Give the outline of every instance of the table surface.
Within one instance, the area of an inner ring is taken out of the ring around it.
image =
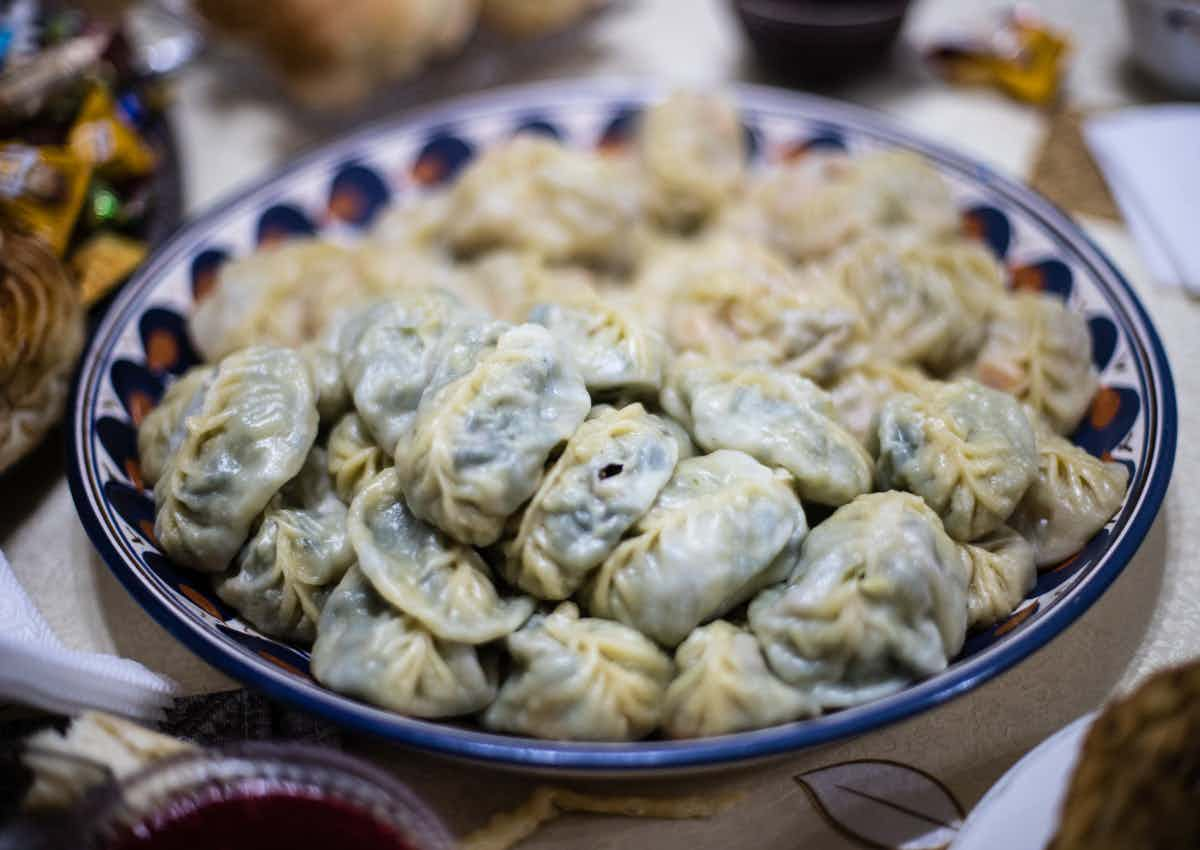
[[[1113,223],[1085,220],[1084,225],[1133,282],[1164,338],[1177,386],[1181,429],[1174,484],[1139,554],[1102,599],[1062,636],[1013,670],[949,705],[860,738],[729,774],[649,782],[600,784],[607,793],[655,793],[742,788],[749,792],[744,802],[709,822],[673,822],[574,816],[551,825],[524,846],[619,847],[860,847],[820,817],[792,777],[828,765],[864,760],[901,763],[932,774],[967,810],[1012,763],[1047,735],[1158,669],[1199,654],[1200,635],[1200,579],[1187,553],[1200,528],[1200,503],[1189,495],[1188,477],[1200,469],[1200,447],[1189,439],[1197,423],[1200,376],[1190,366],[1200,361],[1200,302],[1150,281],[1125,230]],[[237,685],[199,660],[155,624],[119,586],[94,552],[77,520],[62,472],[61,446],[49,445],[26,465],[24,477],[38,483],[0,505],[0,547],[51,625],[68,646],[129,656],[177,680],[188,694],[226,689]],[[446,72],[422,90],[448,95],[484,84],[591,74],[647,75],[685,85],[710,85],[739,80],[761,81],[725,2],[690,0],[682,17],[683,0],[638,0],[620,4],[570,39],[558,39],[532,59],[488,57]],[[1045,124],[1041,113],[986,91],[949,88],[923,72],[912,47],[994,9],[992,0],[926,0],[915,4],[896,61],[876,74],[825,92],[883,110],[913,130],[963,150],[1018,178],[1026,175]],[[189,211],[196,212],[304,148],[344,130],[344,123],[317,120],[286,105],[269,90],[246,91],[223,57],[204,59],[181,75],[172,116],[181,146]],[[1046,0],[1035,5],[1070,34],[1076,46],[1067,87],[1072,103],[1085,107],[1133,104],[1152,96],[1128,66],[1122,10],[1117,0]],[[419,789],[458,833],[477,825],[493,812],[517,803],[541,780],[471,768],[363,740],[349,746],[386,764]],[[396,102],[373,106],[373,114],[396,110]],[[887,769],[873,763],[861,769],[869,774]]]

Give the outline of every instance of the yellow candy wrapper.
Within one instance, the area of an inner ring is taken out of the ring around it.
[[[112,233],[103,232],[90,237],[74,252],[69,261],[69,266],[80,286],[81,298],[86,306],[92,305],[128,277],[145,258],[147,251],[147,243]]]
[[[1000,27],[987,35],[949,39],[932,47],[926,54],[931,64],[944,78],[956,83],[995,86],[1017,100],[1041,106],[1051,104],[1056,98],[1070,46],[1069,40],[1026,7],[1019,6],[1006,14]]]
[[[115,180],[142,176],[151,172],[156,164],[156,153],[119,115],[115,100],[107,87],[96,82],[88,90],[79,113],[68,137],[68,146],[80,159],[92,163],[101,177]]]
[[[35,147],[16,142],[0,143],[0,215],[46,243],[58,257],[62,257],[84,201],[92,171],[91,163],[77,157],[70,149],[56,146]]]

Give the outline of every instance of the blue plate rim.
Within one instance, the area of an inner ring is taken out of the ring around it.
[[[849,738],[890,724],[946,702],[1003,673],[1044,646],[1090,607],[1123,571],[1141,545],[1161,507],[1173,469],[1178,431],[1177,401],[1170,366],[1158,332],[1132,286],[1096,244],[1063,210],[1032,190],[978,162],[897,125],[885,113],[823,97],[746,84],[724,86],[738,99],[788,110],[816,110],[858,130],[914,149],[988,186],[1043,223],[1058,238],[1070,240],[1077,255],[1106,272],[1119,287],[1149,348],[1149,364],[1159,380],[1147,386],[1160,395],[1159,427],[1150,476],[1124,535],[1083,587],[1009,643],[996,648],[980,669],[951,670],[884,700],[807,721],[723,737],[682,741],[649,741],[615,744],[589,744],[521,739],[406,718],[315,687],[302,690],[280,673],[251,665],[178,616],[137,578],[108,538],[91,509],[82,464],[84,383],[94,359],[122,313],[138,305],[140,294],[179,251],[198,243],[197,236],[233,207],[318,162],[342,157],[376,138],[414,124],[451,125],[464,113],[553,97],[592,98],[603,96],[640,103],[667,87],[661,82],[628,77],[553,81],[491,89],[373,123],[314,148],[247,185],[234,190],[183,225],[133,277],[99,323],[75,376],[68,422],[68,481],[81,523],[109,569],[158,624],[203,659],[230,676],[277,699],[340,724],[427,751],[504,766],[604,773],[730,766]]]

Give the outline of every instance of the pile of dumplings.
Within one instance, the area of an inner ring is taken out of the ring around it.
[[[1008,293],[1005,271],[982,245],[963,234],[948,189],[930,166],[911,153],[812,154],[748,174],[740,118],[723,100],[683,92],[647,110],[630,151],[602,154],[570,149],[543,137],[519,136],[480,155],[449,188],[389,213],[369,236],[352,246],[297,240],[231,263],[190,321],[196,344],[209,361],[181,377],[139,427],[142,477],[154,487],[157,541],[177,564],[212,574],[217,593],[261,632],[311,647],[311,672],[325,686],[405,715],[430,718],[473,716],[487,729],[551,739],[608,741],[721,735],[779,724],[882,698],[947,668],[970,631],[1005,619],[1033,587],[1037,569],[1075,554],[1120,508],[1128,480],[1124,466],[1095,458],[1068,441],[1098,386],[1085,319],[1051,296]]]

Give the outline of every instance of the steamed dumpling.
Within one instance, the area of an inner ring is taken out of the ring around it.
[[[418,621],[399,612],[378,594],[356,566],[352,566],[327,600],[323,609],[310,663],[313,676],[327,687],[405,715],[429,718],[450,717],[477,712],[490,703],[496,694],[497,678],[494,655],[471,645],[439,640]]]
[[[221,572],[245,542],[252,523],[274,494],[300,471],[317,435],[318,419],[315,394],[305,362],[292,350],[267,347],[249,347],[222,359],[194,414],[184,419],[184,436],[155,487],[156,519],[154,532],[162,548],[176,563],[203,571]]]
[[[364,272],[355,249],[316,239],[293,239],[232,260],[221,267],[216,290],[201,298],[189,320],[190,337],[207,360],[214,361],[247,345],[264,344],[294,347],[319,338],[330,319],[340,311],[388,291],[389,283]]]
[[[364,420],[357,413],[351,412],[344,415],[330,431],[327,445],[328,471],[332,477],[334,488],[339,498],[349,505],[355,495],[384,468],[391,465],[391,457],[380,448],[370,433]]]
[[[191,368],[168,387],[158,404],[140,423],[137,437],[140,468],[144,484],[152,488],[160,478],[169,458],[176,451],[184,436],[183,423],[187,416],[194,412],[203,398],[205,388],[215,372],[215,367],[205,365]]]
[[[679,644],[695,626],[725,613],[766,585],[782,580],[794,564],[808,524],[786,472],[772,471],[743,452],[721,450],[708,455],[683,460],[648,512],[642,516],[585,587],[581,598],[590,613],[627,623],[667,647]]]
[[[1128,469],[1120,463],[1102,460],[1055,434],[1042,423],[1038,432],[1038,464],[1037,476],[1010,520],[1011,525],[1033,544],[1038,566],[1055,564],[1076,553],[1115,515],[1123,502],[1129,479]]]
[[[366,423],[380,446],[391,454],[400,438],[408,434],[419,402],[439,362],[442,341],[455,325],[473,317],[453,295],[439,290],[418,290],[366,307],[346,322],[339,335],[338,352],[343,377],[357,411]]]
[[[908,151],[884,150],[851,157],[838,153],[812,152],[764,172],[751,183],[744,201],[730,207],[720,223],[722,228],[754,237],[798,263],[820,258],[852,240],[872,232],[904,230],[938,235],[958,229],[959,216],[944,180],[924,158]]]
[[[314,448],[299,475],[281,490],[261,517],[258,529],[239,553],[232,572],[215,582],[216,593],[263,633],[310,644],[316,636],[316,626],[326,597],[356,558],[346,534],[346,507],[333,492],[323,448]]]
[[[1036,476],[1038,457],[1033,428],[1021,406],[1012,397],[965,379],[947,384],[932,382],[919,394],[900,393],[887,400],[880,414],[877,429],[878,446],[877,477],[882,488],[906,490],[922,497],[941,517],[948,533],[957,540],[970,542],[998,528],[1012,513]]]
[[[470,371],[433,388],[422,398],[410,439],[400,440],[396,450],[396,469],[407,502],[413,513],[466,544],[489,545],[499,539],[507,518],[534,494],[549,454],[568,439],[589,412],[591,402],[578,371],[546,329],[536,325],[522,325],[502,333],[492,348],[482,351]]]
[[[1043,416],[1059,434],[1069,434],[1076,428],[1088,409],[1099,383],[1093,358],[1091,334],[1084,316],[1068,308],[1060,299],[1047,294],[1019,293],[1005,301],[991,324],[987,339],[975,362],[973,374],[982,383],[1013,395]]]
[[[985,249],[968,243],[953,245],[920,242],[900,246],[882,239],[869,239],[848,248],[837,260],[833,273],[854,298],[871,329],[876,352],[884,358],[919,364],[942,373],[967,360],[982,345],[993,303],[1005,295],[1002,273]]]
[[[640,403],[621,408],[601,407],[577,429],[545,477],[522,517],[515,538],[505,545],[504,567],[507,579],[522,589],[542,599],[565,599],[577,589],[597,566],[609,555],[632,524],[646,512],[673,473],[681,452],[676,438],[663,418],[646,412]]]
[[[967,627],[969,568],[961,547],[946,534],[937,515],[919,498],[899,491],[861,495],[814,528],[802,545],[800,558],[787,584],[765,589],[749,606],[749,625],[762,645],[772,670],[784,681],[807,692],[823,708],[847,707],[887,696],[922,678],[941,672],[962,647]]]
[[[627,263],[642,204],[640,184],[631,163],[569,148],[546,137],[522,134],[501,145],[490,148],[464,169],[450,192],[450,211],[446,226],[448,240],[455,251],[472,253],[499,248],[529,251],[556,262],[576,262],[618,266]]]
[[[618,741],[641,739],[660,724],[665,692],[674,672],[671,658],[638,631],[613,621],[580,617],[576,606],[566,601],[550,614],[536,614],[523,628],[508,637],[506,643],[515,668],[483,716],[484,725],[492,729],[542,738],[566,740]]]
[[[806,500],[837,506],[872,488],[872,460],[857,439],[840,425],[829,395],[807,379],[764,366],[724,366],[693,354],[685,354],[674,363],[662,400],[664,408],[690,430],[699,445],[706,450],[740,449],[766,465],[781,467],[792,474],[798,494]]]
[[[672,738],[691,738],[721,735],[773,726],[817,713],[817,707],[806,692],[783,683],[768,668],[757,640],[752,634],[723,620],[718,620],[694,630],[678,648],[675,657],[677,674],[666,691],[663,724],[664,731]]]
[[[667,339],[676,350],[700,352],[720,361],[765,363],[821,382],[859,361],[866,350],[866,326],[856,304],[832,281],[815,268],[797,276],[777,257],[746,241],[720,240],[674,273],[676,283],[666,296]]]
[[[643,112],[638,132],[637,147],[647,184],[647,204],[652,214],[669,226],[687,229],[708,217],[734,195],[743,177],[746,157],[744,132],[737,110],[723,98],[692,92],[677,92]]]
[[[503,637],[518,628],[534,610],[534,601],[527,597],[503,598],[493,584],[488,567],[473,549],[453,541],[412,515],[402,500],[396,471],[392,467],[380,473],[359,492],[351,504],[347,520],[348,533],[363,573],[382,597],[402,612],[419,621],[440,639],[477,645]]]
[[[1005,618],[1014,611],[1037,581],[1033,546],[1010,527],[1003,526],[984,537],[963,547],[971,569],[971,576],[968,594],[968,621],[971,628],[989,626]]]
[[[665,340],[657,333],[643,326],[633,317],[606,304],[597,297],[556,299],[535,306],[527,320],[548,328],[578,368],[588,391],[594,396],[620,393],[650,396],[656,395],[661,387],[668,352]]]

